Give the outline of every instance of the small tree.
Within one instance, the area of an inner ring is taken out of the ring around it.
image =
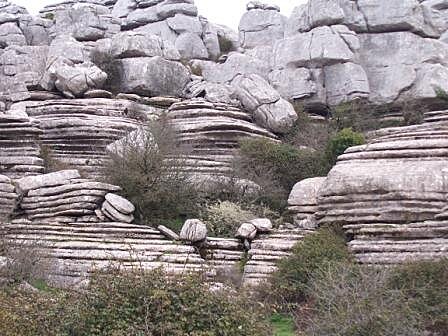
[[[328,163],[331,167],[336,163],[338,156],[342,155],[349,147],[360,145],[364,144],[365,142],[364,136],[360,133],[356,132],[349,128],[347,128],[340,131],[333,137],[329,140],[327,147],[326,152]]]
[[[115,144],[110,150],[110,158],[105,170],[106,180],[122,187],[123,196],[130,200],[136,207],[136,216],[140,223],[163,221],[176,219],[182,216],[195,215],[198,210],[198,194],[190,175],[185,172],[185,151],[178,145],[174,131],[166,119],[162,117],[159,121],[151,122],[147,126],[137,130]]]

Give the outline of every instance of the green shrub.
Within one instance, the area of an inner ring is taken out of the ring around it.
[[[248,179],[254,182],[260,186],[263,197],[258,200],[276,209],[282,209],[286,204],[286,200],[294,184],[301,180],[312,177],[319,176],[325,173],[327,169],[320,152],[312,150],[300,150],[291,145],[274,142],[266,139],[244,139],[240,145],[240,154],[236,160],[235,165],[237,173],[240,177]]]
[[[264,313],[257,309],[257,304],[249,301],[244,294],[226,290],[212,291],[200,275],[169,276],[159,269],[148,273],[135,272],[124,274],[117,272],[111,272],[107,275],[98,275],[93,278],[88,292],[82,296],[79,303],[75,305],[71,313],[71,322],[65,324],[66,335],[81,335],[98,336],[121,335],[138,336],[142,335],[160,336],[164,335],[183,336],[187,335],[198,336],[234,336],[271,335]]]
[[[55,18],[55,17],[54,13],[48,12],[50,13],[46,13],[44,17],[46,19],[50,20],[54,20]]]
[[[234,51],[234,47],[232,41],[231,41],[224,36],[218,34],[218,40],[221,53],[222,54],[226,54],[232,51]]]
[[[351,129],[344,129],[339,131],[335,136],[331,138],[327,145],[326,154],[328,162],[332,167],[336,163],[338,156],[342,155],[345,151],[347,149],[350,147],[364,144],[365,142],[364,136],[360,133],[356,132]]]
[[[314,304],[314,314],[305,333],[308,336],[365,336],[394,336],[398,335],[415,336],[424,334],[420,328],[420,315],[412,309],[404,292],[389,288],[389,273],[387,269],[378,269],[371,267],[362,267],[345,263],[335,263],[323,265],[314,272],[309,292]]]
[[[162,118],[159,122],[151,122],[147,128],[132,134],[128,137],[110,153],[110,159],[105,169],[106,180],[111,183],[122,187],[122,194],[136,206],[136,218],[141,223],[164,224],[168,221],[176,221],[179,217],[196,216],[199,211],[198,205],[199,203],[197,189],[190,176],[183,169],[185,165],[185,153],[178,147],[174,132],[167,122]]]
[[[439,261],[425,261],[407,264],[398,267],[393,270],[390,285],[392,289],[400,291],[410,300],[412,308],[419,313],[423,318],[426,329],[436,333],[441,336],[448,336],[448,259],[444,259]]]
[[[285,308],[290,307],[295,307],[306,299],[311,277],[319,269],[329,264],[337,262],[351,262],[352,258],[345,244],[344,238],[327,229],[321,229],[315,233],[306,236],[303,241],[297,243],[292,250],[292,255],[279,261],[278,265],[278,269],[272,276],[270,282],[270,291],[274,302]]]
[[[234,237],[235,234],[240,225],[244,222],[256,218],[256,215],[249,211],[242,208],[241,205],[227,201],[219,201],[206,207],[203,217],[210,231],[214,236],[221,237]]]

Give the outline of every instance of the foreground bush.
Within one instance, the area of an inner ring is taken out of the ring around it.
[[[316,271],[311,282],[310,295],[313,299],[315,313],[305,334],[309,336],[368,336],[395,336],[399,335],[414,336],[419,336],[423,334],[420,328],[420,314],[411,308],[406,292],[394,289],[389,286],[390,273],[386,270],[352,265],[335,263],[326,265]]]
[[[444,259],[439,261],[424,261],[415,263],[411,263],[395,268],[392,273],[390,284],[391,288],[404,294],[410,301],[412,307],[416,312],[420,313],[423,318],[425,328],[442,336],[448,336],[448,259]]]
[[[171,221],[182,216],[193,216],[197,215],[198,194],[194,183],[183,169],[185,165],[184,152],[178,148],[174,131],[163,117],[160,122],[151,122],[147,128],[133,133],[114,148],[110,154],[110,159],[105,170],[105,175],[108,182],[122,187],[122,194],[136,206],[136,217],[142,224],[149,221],[153,223]]]
[[[316,233],[306,236],[303,241],[296,244],[293,249],[291,256],[282,260],[278,264],[278,269],[273,275],[271,279],[270,292],[274,301],[284,308],[291,307],[296,307],[306,299],[312,276],[316,271],[333,263],[343,262],[348,263],[353,260],[345,244],[345,240],[340,236],[328,229],[322,229]]]
[[[257,304],[247,300],[244,294],[226,291],[210,291],[209,286],[199,275],[169,277],[159,269],[145,274],[139,272],[123,275],[119,273],[102,276],[97,276],[93,279],[88,293],[81,298],[72,314],[72,323],[67,325],[70,335],[88,335],[92,336],[121,335],[137,336],[143,335],[160,336],[164,335],[183,336],[187,335],[204,336],[236,336],[271,335],[264,314],[257,310]]]

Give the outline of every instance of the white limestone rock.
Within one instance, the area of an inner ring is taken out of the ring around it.
[[[130,202],[126,199],[118,195],[110,193],[109,193],[105,195],[105,198],[111,206],[115,208],[118,211],[122,213],[127,215],[132,214],[135,210],[135,206]]]
[[[250,223],[243,223],[238,229],[236,235],[235,235],[237,238],[246,239],[250,241],[254,239],[256,237],[257,233],[257,228],[254,224]]]
[[[281,14],[276,10],[266,10],[256,8],[258,9],[252,9],[245,13],[241,19],[239,26],[239,39],[241,47],[249,49],[261,45],[272,44],[277,40],[284,38],[284,28],[286,20],[286,17]]]
[[[25,177],[17,180],[15,182],[18,192],[24,194],[31,190],[41,188],[55,186],[67,183],[71,179],[82,178],[77,170],[65,170],[47,174],[42,175]]]
[[[22,46],[27,45],[26,38],[16,22],[6,22],[0,25],[0,45],[2,48],[15,45],[18,46]]]
[[[297,99],[309,98],[317,93],[317,89],[315,81],[314,82],[312,71],[306,68],[298,68],[294,69],[288,68],[283,69],[277,69],[272,71],[269,75],[269,82],[279,93],[282,97],[290,101]]]
[[[298,117],[292,105],[285,100],[281,98],[277,91],[265,80],[261,77],[255,74],[246,76],[239,75],[232,81],[232,85],[235,89],[235,94],[241,102],[244,107],[253,113],[256,123],[270,130],[275,133],[285,133],[291,128]]]
[[[186,32],[188,33],[183,33],[177,38],[175,42],[175,46],[178,51],[183,59],[207,59],[209,55],[207,50],[201,38],[196,34]]]
[[[180,238],[181,240],[193,243],[201,242],[207,239],[207,228],[205,224],[199,220],[197,219],[190,219],[185,222],[181,230],[180,234]]]
[[[273,225],[270,219],[266,218],[256,218],[258,219],[254,219],[248,222],[256,227],[258,233],[266,233],[272,231],[273,227]]]
[[[161,96],[165,95],[169,96],[180,97],[186,85],[190,79],[190,74],[187,68],[180,63],[167,60],[161,57],[154,57],[150,58],[144,57],[139,58],[127,59],[119,60],[120,76],[120,83],[122,92],[129,93],[136,93],[145,96]]]

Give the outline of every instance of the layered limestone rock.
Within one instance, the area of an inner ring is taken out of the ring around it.
[[[448,151],[447,131],[448,123],[448,111],[426,112],[423,124],[413,126],[382,129],[372,134],[372,140],[366,145],[349,148],[339,159],[337,164],[330,172],[320,191],[317,216],[319,224],[342,224],[355,239],[349,243],[360,262],[371,264],[396,263],[411,260],[444,256],[448,247],[448,242],[444,237],[448,224],[443,216],[446,206],[448,187],[448,160],[446,159]]]
[[[5,175],[13,179],[25,176],[42,174],[44,170],[44,162],[39,156],[40,152],[39,139],[42,132],[38,121],[30,118],[25,114],[20,115],[6,114],[0,113],[0,174]]]
[[[317,227],[315,215],[317,211],[318,197],[320,190],[324,184],[326,179],[325,177],[317,177],[304,180],[297,183],[293,188],[288,199],[288,212],[293,215],[294,223],[296,226],[302,229],[313,229]]]
[[[275,140],[276,136],[267,130],[255,124],[251,115],[236,107],[225,104],[213,103],[208,102],[203,99],[193,99],[173,104],[167,111],[167,116],[177,133],[178,141],[186,148],[187,152],[186,168],[190,171],[208,175],[225,174],[231,170],[231,162],[239,145],[239,141],[244,138],[251,137],[261,137]]]
[[[148,118],[159,110],[155,108],[127,100],[120,100],[97,98],[90,99],[65,99],[41,101],[30,101],[18,103],[14,105],[24,110],[31,117],[39,122],[39,136],[40,144],[48,151],[49,159],[64,166],[72,167],[80,170],[89,177],[95,178],[100,176],[104,162],[108,157],[106,147],[111,143],[126,136],[130,132],[136,129]]]
[[[19,205],[20,214],[31,221],[65,222],[88,221],[98,221],[94,212],[100,207],[108,193],[119,191],[119,187],[82,178],[77,170],[66,170],[32,177],[26,177],[16,181],[17,191],[21,197],[21,201]]]
[[[257,285],[268,279],[270,275],[277,269],[277,262],[281,259],[289,256],[294,245],[303,239],[307,235],[313,232],[309,230],[295,229],[291,230],[285,229],[280,229],[268,234],[262,234],[252,241],[250,250],[248,252],[248,260],[244,268],[243,279],[243,283],[250,286]]]
[[[182,245],[167,238],[159,231],[151,227],[117,222],[71,222],[67,223],[59,222],[37,221],[31,223],[21,220],[2,225],[6,233],[5,238],[23,244],[23,242],[38,244],[39,248],[45,253],[53,266],[49,273],[50,280],[60,286],[69,286],[78,283],[87,277],[93,272],[118,264],[122,269],[134,269],[142,267],[146,269],[154,269],[162,267],[169,273],[180,273],[188,271],[201,271],[207,268],[205,260],[200,257],[193,246]]]
[[[17,202],[18,196],[15,192],[15,188],[11,181],[8,177],[4,175],[0,175],[0,222],[8,219],[12,215]]]
[[[124,198],[115,194],[109,193],[105,195],[105,200],[102,205],[101,209],[101,213],[97,212],[97,216],[99,213],[101,217],[107,218],[113,221],[117,221],[127,223],[132,223],[134,219],[133,214],[135,210],[135,206]]]

